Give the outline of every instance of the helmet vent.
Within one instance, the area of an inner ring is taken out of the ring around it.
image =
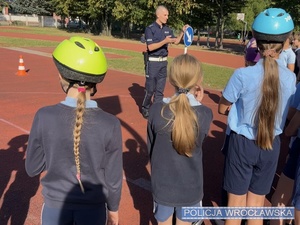
[[[99,51],[100,51],[99,47],[96,46],[94,49],[94,51],[98,52]]]
[[[281,13],[276,16],[278,17],[284,16],[284,13]]]
[[[75,44],[79,47],[83,49],[85,49],[85,48],[80,42],[76,41],[75,40]]]

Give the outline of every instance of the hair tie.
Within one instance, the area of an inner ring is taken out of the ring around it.
[[[268,49],[263,51],[263,56],[267,57],[266,56],[274,57],[276,52],[275,51],[274,49]]]
[[[83,93],[85,93],[86,92],[86,88],[84,87],[78,87],[78,92]]]
[[[179,88],[178,91],[179,94],[183,94],[181,93],[187,94],[189,91],[189,89],[185,88]]]

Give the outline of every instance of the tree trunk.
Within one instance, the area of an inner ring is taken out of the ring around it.
[[[199,27],[195,28],[197,29],[197,46],[200,46],[200,40],[201,36],[200,35],[200,31]]]
[[[224,26],[225,22],[224,17],[221,22],[221,26],[220,37],[219,48],[222,49],[223,49],[223,45],[224,31]]]
[[[217,21],[216,29],[215,42],[215,48],[218,48],[218,40],[219,36],[220,24],[220,16],[218,16]]]
[[[207,43],[206,44],[209,49],[210,47],[210,28],[211,27],[207,26]]]
[[[219,49],[223,49],[223,37],[224,25],[225,21],[224,17],[224,13],[223,9],[224,5],[224,0],[222,0],[220,10],[220,25],[219,23],[220,34]]]

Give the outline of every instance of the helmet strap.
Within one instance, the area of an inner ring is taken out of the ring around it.
[[[91,90],[90,96],[94,96],[96,94],[97,90],[96,84],[93,84],[92,88],[91,86],[92,92]]]
[[[66,94],[68,93],[69,89],[73,87],[75,83],[76,82],[70,82],[68,88],[65,90],[63,89]]]
[[[75,85],[73,84],[78,84],[80,88],[81,87],[87,85],[88,85],[88,86],[91,90],[90,96],[94,96],[95,95],[97,91],[96,84],[92,83],[92,84],[90,83],[88,84],[83,81],[77,82],[79,81],[71,81],[67,79],[64,79],[69,82],[69,84],[67,88],[63,88],[66,86],[62,85],[61,86],[63,91],[67,94],[70,88],[71,88]]]

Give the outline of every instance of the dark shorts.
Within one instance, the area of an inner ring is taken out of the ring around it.
[[[227,192],[238,195],[242,195],[250,191],[255,194],[260,195],[265,195],[269,193],[277,167],[277,165],[280,149],[280,140],[279,136],[276,136],[273,143],[273,150],[264,150],[258,147],[253,140],[250,140],[245,137],[232,132],[230,134],[228,145],[228,150],[225,162],[224,179],[224,188]]]
[[[294,206],[297,210],[300,210],[300,157],[298,157],[298,159],[297,163],[295,176],[294,189],[293,198],[292,202]],[[297,138],[293,143],[291,149],[294,149],[300,151],[300,138]]]
[[[294,180],[295,178],[297,167],[298,160],[300,152],[299,141],[300,143],[300,138],[296,138],[292,144],[291,148],[289,150],[288,158],[283,170],[283,174],[289,178]],[[297,147],[298,145],[298,149]]]
[[[198,221],[197,219],[193,220],[190,220],[182,219],[182,207],[184,207],[185,206],[179,207],[174,207],[162,205],[155,202],[154,203],[154,210],[153,208],[154,215],[157,221],[160,222],[164,222],[171,216],[175,213],[177,218],[183,221],[190,222],[194,222]],[[202,200],[201,202],[189,207],[201,207],[202,205]]]
[[[105,205],[100,206],[96,208],[93,208],[76,210],[53,208],[43,205],[42,214],[42,225],[75,225],[73,224],[80,225],[88,225],[86,224],[101,225],[106,224],[106,209]]]

